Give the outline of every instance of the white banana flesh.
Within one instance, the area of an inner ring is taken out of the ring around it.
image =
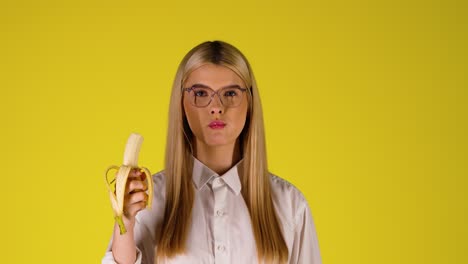
[[[151,173],[147,168],[138,166],[138,157],[143,140],[142,136],[136,133],[132,133],[129,137],[125,149],[123,163],[120,167],[113,165],[108,168],[105,173],[105,177],[113,210],[114,210],[115,219],[119,226],[120,230],[120,234],[126,234],[126,229],[123,221],[124,207],[125,191],[128,178],[130,173],[133,168],[137,168],[146,175],[145,179],[147,183],[148,188],[147,192],[148,196],[147,204],[147,208],[151,207],[153,195],[153,185]],[[110,179],[108,174],[110,170],[118,170],[118,171],[114,179]]]

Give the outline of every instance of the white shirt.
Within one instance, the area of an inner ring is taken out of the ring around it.
[[[195,191],[192,213],[192,225],[186,244],[186,253],[175,257],[167,263],[173,264],[218,263],[257,263],[257,254],[256,245],[252,230],[249,213],[241,192],[241,184],[238,172],[238,168],[242,161],[237,164],[224,174],[220,176],[214,172],[194,157],[193,180]],[[311,264],[321,264],[321,260],[315,227],[307,201],[300,191],[286,180],[271,174],[270,179],[272,191],[273,201],[285,241],[289,252],[288,263]],[[134,236],[137,248],[137,264],[153,264],[157,241],[161,233],[161,226],[165,205],[165,176],[163,171],[153,175],[154,189],[152,208],[140,211],[136,216],[136,222],[134,230]],[[101,264],[115,264],[111,250],[112,242],[112,237],[107,250]]]

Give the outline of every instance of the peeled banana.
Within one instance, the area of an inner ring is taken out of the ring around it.
[[[146,175],[146,179],[148,188],[147,193],[148,195],[147,208],[151,208],[153,193],[153,184],[150,171],[144,167],[138,167],[138,157],[143,140],[142,136],[136,133],[132,133],[129,137],[125,149],[123,163],[120,167],[115,165],[108,167],[105,173],[105,178],[109,193],[112,206],[114,213],[115,219],[119,226],[120,234],[126,234],[126,229],[123,220],[123,213],[125,192],[127,180],[130,173],[133,168],[137,168]],[[118,170],[114,177],[108,175],[110,170]]]

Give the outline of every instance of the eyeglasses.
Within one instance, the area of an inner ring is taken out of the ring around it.
[[[196,85],[189,88],[183,88],[183,91],[187,91],[189,94],[189,100],[191,104],[197,107],[204,107],[208,106],[211,102],[215,94],[217,95],[221,102],[223,106],[228,107],[236,107],[240,105],[242,101],[246,88],[242,88],[236,85],[223,88],[217,91],[215,91],[208,87]]]

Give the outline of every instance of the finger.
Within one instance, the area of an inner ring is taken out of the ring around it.
[[[140,177],[142,181],[145,181],[147,176],[146,173],[142,172]]]
[[[127,205],[130,206],[137,203],[142,202],[142,201],[146,203],[148,199],[148,195],[144,192],[135,192],[137,193],[130,194],[127,200]]]
[[[136,178],[141,176],[143,174],[139,168],[132,168],[129,176]]]
[[[136,203],[131,206],[127,207],[124,213],[127,217],[135,217],[135,216],[138,212],[142,210],[146,207],[146,203],[142,201],[143,202]]]
[[[129,193],[131,193],[141,191],[145,191],[147,190],[147,186],[146,182],[141,181],[137,180],[133,180],[129,183],[128,192]]]
[[[128,181],[126,187],[125,194],[128,195],[138,192],[146,192],[148,188],[147,184],[148,183],[137,180],[133,180],[129,182]]]

